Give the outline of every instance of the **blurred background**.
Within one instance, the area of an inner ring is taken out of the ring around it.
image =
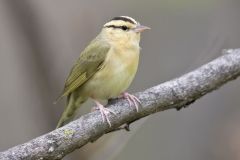
[[[225,48],[240,48],[240,0],[234,0],[123,0],[119,1],[101,0],[84,1],[76,0],[20,0],[0,0],[0,7],[0,147],[0,151],[2,151],[53,130],[64,108],[64,100],[55,106],[53,102],[63,89],[64,82],[73,64],[86,45],[100,32],[102,25],[115,16],[125,15],[133,17],[143,24],[152,28],[151,30],[143,33],[141,44],[141,61],[137,75],[128,92],[137,92],[184,74],[221,55],[221,50]],[[64,158],[64,160],[120,160],[124,159],[143,160],[149,159],[154,160],[240,160],[240,80],[238,79],[229,83],[218,90],[206,95],[186,109],[180,111],[170,110],[158,113],[135,123],[131,126],[131,132],[122,131],[106,135],[92,144],[87,145]],[[92,104],[91,100],[80,109],[79,115],[89,112]]]

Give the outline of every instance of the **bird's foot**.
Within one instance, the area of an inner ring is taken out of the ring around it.
[[[141,101],[135,96],[126,92],[124,92],[123,94],[122,92],[122,97],[126,99],[127,99],[128,102],[130,106],[134,105],[138,113],[139,109],[139,104],[141,104]]]
[[[102,104],[95,100],[94,100],[96,104],[96,107],[93,107],[92,111],[93,110],[99,110],[101,114],[103,122],[105,122],[105,119],[110,127],[112,126],[110,121],[108,117],[108,116],[110,113],[115,115],[117,114],[110,109],[109,108],[105,108]]]

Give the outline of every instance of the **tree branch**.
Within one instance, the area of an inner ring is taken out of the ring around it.
[[[61,128],[34,139],[28,142],[14,147],[0,153],[0,160],[34,160],[61,159],[66,155],[74,150],[83,146],[89,142],[93,141],[105,134],[115,129],[124,124],[128,124],[141,118],[157,112],[173,108],[179,109],[190,104],[204,95],[218,88],[227,82],[232,80],[240,76],[240,49],[232,49],[228,50],[224,50],[222,56],[199,68],[178,78],[172,80],[153,87],[141,92],[134,94],[141,100],[142,104],[138,113],[133,106],[129,106],[127,101],[123,99],[116,100],[106,107],[111,108],[118,115],[110,115],[110,119],[113,126],[109,128],[108,124],[103,122],[99,110],[82,116],[78,119]]]

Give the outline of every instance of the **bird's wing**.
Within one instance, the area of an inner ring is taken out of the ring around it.
[[[82,85],[92,77],[96,72],[102,68],[107,54],[109,51],[110,47],[108,44],[104,44],[103,42],[96,39],[89,44],[89,46],[81,53],[79,58],[71,70],[71,71],[65,83],[65,86],[62,94],[58,99],[68,95],[76,89]]]

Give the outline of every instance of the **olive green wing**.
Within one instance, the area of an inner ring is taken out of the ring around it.
[[[71,70],[71,71],[65,83],[65,85],[64,90],[62,94],[58,99],[68,95],[76,89],[82,85],[93,76],[96,72],[102,68],[106,57],[108,52],[109,52],[110,46],[96,39],[94,39],[85,50],[81,53],[79,58]]]

